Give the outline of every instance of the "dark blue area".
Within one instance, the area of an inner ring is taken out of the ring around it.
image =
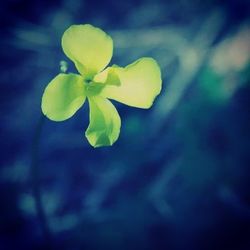
[[[200,0],[188,1],[141,0],[115,1],[86,1],[74,0],[38,1],[13,0],[2,2],[0,10],[1,39],[0,44],[0,101],[1,113],[0,136],[1,141],[0,178],[0,250],[28,249],[103,250],[107,249],[122,250],[250,250],[250,163],[250,142],[249,137],[250,119],[250,92],[249,55],[240,70],[234,62],[242,62],[246,41],[250,44],[249,11],[250,5],[248,0],[232,1]],[[88,125],[88,103],[70,119],[64,122],[56,123],[44,118],[38,143],[34,142],[41,115],[41,99],[44,88],[59,71],[59,60],[67,60],[70,71],[75,71],[72,63],[65,57],[60,46],[61,35],[70,24],[90,23],[104,29],[113,37],[115,47],[112,62],[123,66],[143,56],[153,56],[162,68],[163,90],[150,110],[141,110],[113,102],[122,118],[121,138],[111,147],[94,149],[87,142],[84,133]],[[34,190],[37,186],[41,193],[45,218],[41,218],[34,199]],[[238,45],[231,65],[227,57],[234,48],[233,42]],[[181,96],[168,113],[168,108],[177,92]],[[215,54],[222,55],[219,63],[215,64]],[[226,50],[222,49],[229,40],[231,45]],[[39,172],[33,173],[34,161]],[[182,87],[174,89],[175,84]]]

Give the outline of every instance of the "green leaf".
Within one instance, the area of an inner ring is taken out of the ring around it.
[[[85,135],[90,143],[93,147],[110,146],[118,139],[120,131],[121,122],[120,117],[116,109],[110,101],[106,99],[98,96],[88,98],[89,102],[90,110],[90,123],[85,133]]]
[[[83,78],[79,75],[73,74],[65,74],[61,73],[54,78],[48,85],[45,90],[42,99],[42,113],[50,119],[54,121],[62,121],[67,119],[74,115],[77,110],[82,106],[86,98],[85,91],[85,86]]]
[[[118,76],[120,81],[120,86],[106,85],[103,89],[101,93],[102,96],[108,98],[121,102],[130,106],[141,108],[149,108],[151,107],[156,96],[160,93],[162,84],[161,75],[160,69],[156,61],[152,58],[142,58],[124,68],[118,67],[112,67]]]
[[[84,25],[73,25],[68,28],[64,33],[62,39],[62,47],[65,53],[75,64],[78,70],[81,74],[87,78],[91,78],[97,73],[104,69],[110,61],[112,56],[113,50],[113,42],[110,36],[100,29],[88,24]]]

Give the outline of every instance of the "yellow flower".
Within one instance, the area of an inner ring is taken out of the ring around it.
[[[61,73],[54,78],[48,85],[45,90],[42,99],[42,111],[48,118],[54,121],[62,121],[67,119],[74,115],[77,110],[82,106],[87,98],[89,102],[90,110],[90,122],[85,134],[89,142],[93,147],[106,146],[112,145],[119,137],[121,122],[120,117],[116,109],[108,99],[112,99],[123,103],[130,106],[141,108],[150,108],[156,96],[160,93],[162,84],[160,68],[154,59],[147,57],[141,58],[124,68],[115,65],[105,68],[110,62],[113,52],[113,42],[110,36],[100,29],[88,24],[83,25],[72,25],[65,31],[62,37],[62,48],[67,57],[73,61],[77,69],[80,74],[67,74]]]

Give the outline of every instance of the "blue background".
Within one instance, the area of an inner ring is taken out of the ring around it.
[[[0,249],[6,250],[19,249],[34,249],[97,250],[101,249],[127,250],[185,250],[250,250],[250,170],[249,133],[250,89],[249,80],[250,44],[249,1],[184,0],[88,1],[47,0],[39,1],[10,0],[1,2],[0,17],[1,32],[0,47],[0,89],[1,121],[0,125],[1,147],[0,184]],[[150,110],[131,108],[113,101],[119,112],[122,120],[121,137],[112,147],[93,149],[84,137],[84,132],[88,125],[88,107],[87,103],[74,117],[64,122],[57,123],[41,118],[40,102],[43,91],[47,84],[60,70],[60,60],[67,60],[70,72],[75,72],[73,65],[62,52],[60,40],[65,29],[71,24],[89,23],[105,30],[114,39],[114,54],[111,63],[124,66],[143,56],[152,56],[160,63],[163,79],[163,90]]]

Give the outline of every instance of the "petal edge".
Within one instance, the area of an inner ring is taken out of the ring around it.
[[[90,78],[100,71],[105,68],[110,61],[113,53],[113,42],[111,37],[109,36],[102,30],[89,24],[83,25],[73,25],[68,28],[64,33],[62,37],[62,47],[64,52],[75,64],[79,72],[83,75]]]
[[[133,63],[124,68],[115,66],[114,69],[118,76],[120,80],[120,86],[106,85],[101,94],[103,96],[120,102],[130,106],[147,109],[151,107],[157,95],[160,93],[162,85],[161,73],[160,68],[156,61],[152,58],[145,57],[139,59]]]
[[[53,121],[62,121],[67,119],[74,115],[78,109],[82,106],[86,98],[84,88],[83,78],[81,76],[74,74],[62,74],[62,73],[58,75],[48,84],[43,93],[41,106],[43,114]]]
[[[98,96],[88,98],[89,102],[90,112],[90,122],[88,127],[85,133],[86,138],[93,147],[110,146],[118,139],[120,131],[121,123],[120,117],[116,109],[110,101],[106,99]]]

